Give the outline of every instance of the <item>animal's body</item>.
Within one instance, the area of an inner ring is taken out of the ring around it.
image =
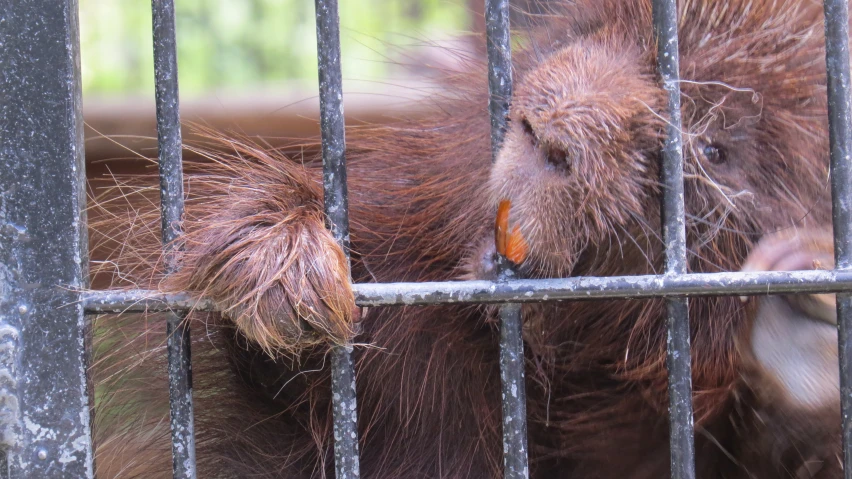
[[[284,158],[236,141],[225,154],[191,174],[180,272],[163,280],[154,265],[157,231],[142,224],[102,223],[94,232],[124,243],[115,259],[137,286],[200,293],[221,303],[225,316],[195,316],[193,351],[200,477],[331,477],[333,472],[328,345],[349,339],[364,345],[355,347],[362,478],[500,477],[502,464],[498,334],[494,307],[470,305],[354,309],[342,255],[323,226],[320,169],[316,162]],[[450,98],[438,98],[431,118],[347,132],[353,279],[357,282],[452,280],[493,277],[494,217],[499,199],[512,200],[511,224],[518,225],[530,249],[521,271],[527,278],[661,273],[659,156],[665,124],[665,95],[657,76],[650,0],[569,1],[539,22],[514,55],[516,84],[506,138],[495,165],[491,163],[486,82],[482,63],[448,81]],[[749,256],[760,269],[809,268],[812,255],[831,268],[828,145],[822,12],[818,1],[686,0],[679,3],[689,270],[694,272],[737,271]],[[697,466],[701,478],[840,477],[836,353],[831,318],[813,304],[827,298],[752,300],[724,297],[690,299]],[[523,307],[532,477],[640,479],[666,477],[669,465],[663,300],[528,304]],[[162,353],[162,318],[103,319],[104,338],[94,374],[106,392],[97,411],[100,471],[105,475],[166,477],[170,468],[165,398],[162,363],[149,358]],[[801,351],[802,369],[776,360],[776,351]],[[778,261],[777,251],[792,251],[799,262]],[[788,232],[820,230],[807,242]]]

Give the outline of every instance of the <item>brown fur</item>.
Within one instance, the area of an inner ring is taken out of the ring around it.
[[[100,274],[113,274],[127,285],[171,291],[188,290],[212,297],[227,315],[193,315],[193,346],[200,477],[332,477],[327,346],[351,339],[365,345],[356,348],[362,477],[499,477],[501,469],[499,370],[494,308],[479,305],[354,309],[342,255],[323,228],[318,162],[293,161],[245,141],[220,140],[210,131],[211,144],[198,147],[212,162],[189,167],[181,272],[166,278],[158,266],[155,190],[142,188],[106,193],[98,205],[105,220],[94,225],[93,240],[120,246]],[[432,118],[385,127],[356,128],[347,132],[354,281],[366,282],[450,280],[489,276],[493,218],[500,197],[512,200],[512,217],[531,247],[522,274],[532,277],[660,273],[658,156],[665,123],[664,95],[655,72],[650,0],[570,1],[539,20],[514,56],[516,87],[505,144],[495,165],[491,167],[484,64],[470,60],[468,70],[448,79],[451,95],[436,98]],[[685,0],[679,5],[689,267],[692,272],[737,271],[756,239],[779,230],[829,224],[824,54],[820,5],[815,2],[756,0]],[[668,474],[664,306],[662,300],[530,304],[523,307],[531,457],[534,477],[655,478]],[[745,332],[754,308],[732,297],[690,300],[698,476],[703,478],[792,477],[801,473],[837,474],[834,433],[828,433],[827,448],[803,453],[799,447],[815,435],[789,432],[787,410],[768,407],[752,397],[735,340]],[[98,408],[99,476],[166,477],[170,466],[162,380],[162,319],[106,318],[96,372],[103,392]],[[705,146],[714,146],[723,157],[705,157]],[[781,438],[764,448],[757,438]]]

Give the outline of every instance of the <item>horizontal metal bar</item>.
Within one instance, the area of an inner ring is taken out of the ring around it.
[[[164,294],[149,290],[102,290],[85,292],[82,296],[86,313],[95,314],[113,313],[181,311],[194,311],[203,312],[216,311],[218,308],[213,301],[205,298],[197,298],[188,293]]]
[[[463,281],[408,283],[361,283],[353,285],[357,304],[363,307],[460,303],[497,303],[600,299],[640,299],[675,296],[703,296],[788,294],[799,293],[835,293],[852,291],[852,271],[798,271],[794,272],[733,272],[677,275],[655,275],[516,280],[499,283],[487,281]],[[218,310],[217,305],[209,299],[196,298],[189,294],[164,294],[146,290],[106,291],[87,291],[82,295],[85,311],[90,314],[194,310],[203,312]]]

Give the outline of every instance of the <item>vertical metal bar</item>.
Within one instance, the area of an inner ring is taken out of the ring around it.
[[[511,48],[509,5],[509,0],[486,0],[485,10],[487,42],[489,95],[489,108],[491,128],[492,161],[495,161],[504,137],[508,119],[509,108],[513,90]]]
[[[663,224],[662,228],[666,262],[666,274],[686,274],[686,248],[680,94],[679,77],[678,19],[676,0],[653,0],[653,20],[658,49],[658,67],[663,87],[668,94],[669,122],[667,126],[667,134],[662,153],[661,177],[663,186],[662,213]],[[679,479],[695,478],[690,339],[688,312],[688,300],[684,298],[667,299],[667,364],[669,383],[669,398],[671,477]]]
[[[342,91],[342,76],[340,56],[340,42],[338,8],[337,0],[315,0],[317,32],[323,172],[324,204],[327,226],[344,252],[348,262],[350,250],[347,181],[345,154],[345,130]],[[334,347],[331,353],[334,445],[336,478],[341,479],[359,478],[358,438],[355,376],[351,345]]]
[[[80,292],[88,286],[88,251],[85,208],[85,174],[77,1],[0,0],[0,355],[0,445],[5,465],[0,475],[18,478],[93,478],[93,462],[89,415],[91,394],[87,386],[88,334]]]
[[[499,314],[501,322],[500,346],[501,390],[503,421],[502,427],[504,460],[504,478],[524,479],[529,476],[527,444],[527,428],[524,359],[521,314],[521,306],[517,304],[507,304],[500,307]],[[505,135],[507,120],[512,93],[512,72],[509,0],[485,0],[485,11],[489,73],[489,107],[491,130],[492,161],[495,161]],[[514,276],[515,272],[508,261],[501,257],[498,264],[500,280],[506,280]]]
[[[833,218],[836,270],[852,271],[852,158],[852,106],[851,101],[848,20],[848,2],[844,0],[824,0],[825,14],[826,58],[828,82],[828,99]],[[844,457],[844,474],[847,479],[852,479],[852,423],[852,294],[837,294],[838,331],[841,395],[842,434]]]
[[[518,479],[529,477],[527,445],[527,430],[523,340],[521,330],[521,305],[516,303],[500,306],[499,314],[501,322],[500,347],[500,359],[502,394],[504,469],[504,478]]]
[[[181,133],[176,45],[175,13],[173,0],[152,0],[153,33],[160,185],[162,240],[165,248],[168,273],[175,270],[174,242],[181,233],[181,221],[184,208]],[[167,322],[167,337],[170,413],[173,461],[173,473],[175,478],[196,478],[196,472],[193,400],[192,395],[192,376],[190,352],[190,331],[183,315],[168,313]]]

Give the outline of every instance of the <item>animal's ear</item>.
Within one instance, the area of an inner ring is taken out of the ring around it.
[[[839,375],[835,295],[826,294],[756,297],[756,308],[753,320],[739,346],[748,370],[746,376],[757,397],[781,407],[800,412],[834,409],[839,401]],[[806,233],[785,233],[766,238],[757,245],[743,267],[743,271],[784,271],[822,269],[834,269],[832,234],[829,229]]]

